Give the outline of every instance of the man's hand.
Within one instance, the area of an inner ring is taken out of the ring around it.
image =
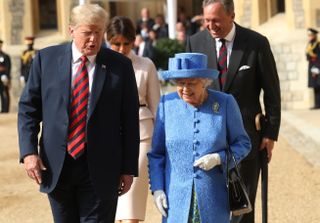
[[[28,155],[24,157],[24,166],[27,173],[29,177],[37,182],[37,184],[41,184],[42,182],[41,171],[47,170],[45,169],[47,168],[43,165],[42,161],[38,155],[32,154],[33,155]]]
[[[20,82],[21,87],[22,86],[25,86],[25,77],[24,76],[20,76],[20,80],[19,78]]]
[[[167,214],[165,209],[167,209],[167,199],[165,194],[163,190],[156,190],[156,192],[155,190],[153,194],[154,200],[154,202],[157,208],[161,214],[165,217],[167,217]]]
[[[118,194],[120,196],[128,192],[131,187],[133,180],[133,176],[129,175],[122,175],[121,174],[119,187]]]
[[[262,142],[260,146],[260,150],[267,149],[268,158],[268,162],[270,162],[272,157],[272,151],[274,147],[274,140],[267,138],[263,138]]]

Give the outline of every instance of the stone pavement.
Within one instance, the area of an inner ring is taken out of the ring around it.
[[[316,110],[306,110],[284,111],[282,113],[282,120],[280,132],[283,137],[287,140],[292,147],[305,157],[308,162],[316,167],[320,167],[320,109]]]
[[[320,218],[320,178],[319,153],[320,149],[319,138],[320,120],[318,116],[320,115],[320,110],[299,110],[295,111],[283,111],[283,116],[279,140],[276,144],[273,157],[269,167],[269,223],[320,223]],[[22,166],[18,164],[18,149],[16,123],[16,113],[10,114],[0,114],[0,207],[0,222],[9,223],[48,223],[52,222],[51,214],[48,202],[46,196],[38,192],[38,186],[27,177]],[[145,223],[155,223],[160,222],[160,216],[153,203],[152,196],[149,195]],[[260,194],[258,191],[256,206],[256,222],[260,223],[261,215]]]

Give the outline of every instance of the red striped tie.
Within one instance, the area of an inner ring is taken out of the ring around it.
[[[89,80],[86,65],[87,60],[86,56],[81,56],[81,63],[76,73],[72,86],[72,93],[71,97],[69,122],[68,135],[68,142],[67,149],[69,154],[75,159],[76,159],[84,153],[86,142],[86,128],[87,110],[89,91]]]
[[[227,48],[225,44],[225,39],[220,39],[219,42],[220,40],[222,44],[219,50],[218,64],[219,76],[219,80],[221,88],[223,87],[226,80],[227,70]]]

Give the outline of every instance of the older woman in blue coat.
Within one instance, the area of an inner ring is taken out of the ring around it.
[[[214,223],[228,223],[230,214],[225,172],[226,164],[226,150],[228,145],[239,163],[249,152],[251,147],[250,140],[244,129],[240,112],[237,103],[231,95],[205,88],[218,76],[217,70],[207,69],[207,58],[204,54],[194,53],[180,53],[169,59],[169,70],[161,73],[165,80],[172,79],[177,83],[177,92],[172,93],[162,96],[158,108],[151,150],[148,154],[149,162],[149,172],[151,188],[156,206],[163,216],[162,222],[173,223],[187,223],[191,222]]]

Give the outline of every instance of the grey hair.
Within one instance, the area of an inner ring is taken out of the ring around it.
[[[203,8],[211,4],[216,3],[221,3],[226,11],[228,13],[230,13],[228,14],[234,13],[234,1],[232,0],[203,0],[202,5]]]
[[[70,19],[70,26],[77,26],[83,24],[104,24],[104,28],[106,27],[108,20],[108,15],[106,11],[100,6],[97,4],[82,4],[84,5],[79,5],[73,8],[71,12]]]
[[[206,88],[212,84],[213,80],[208,78],[202,78],[204,86],[204,88]]]

